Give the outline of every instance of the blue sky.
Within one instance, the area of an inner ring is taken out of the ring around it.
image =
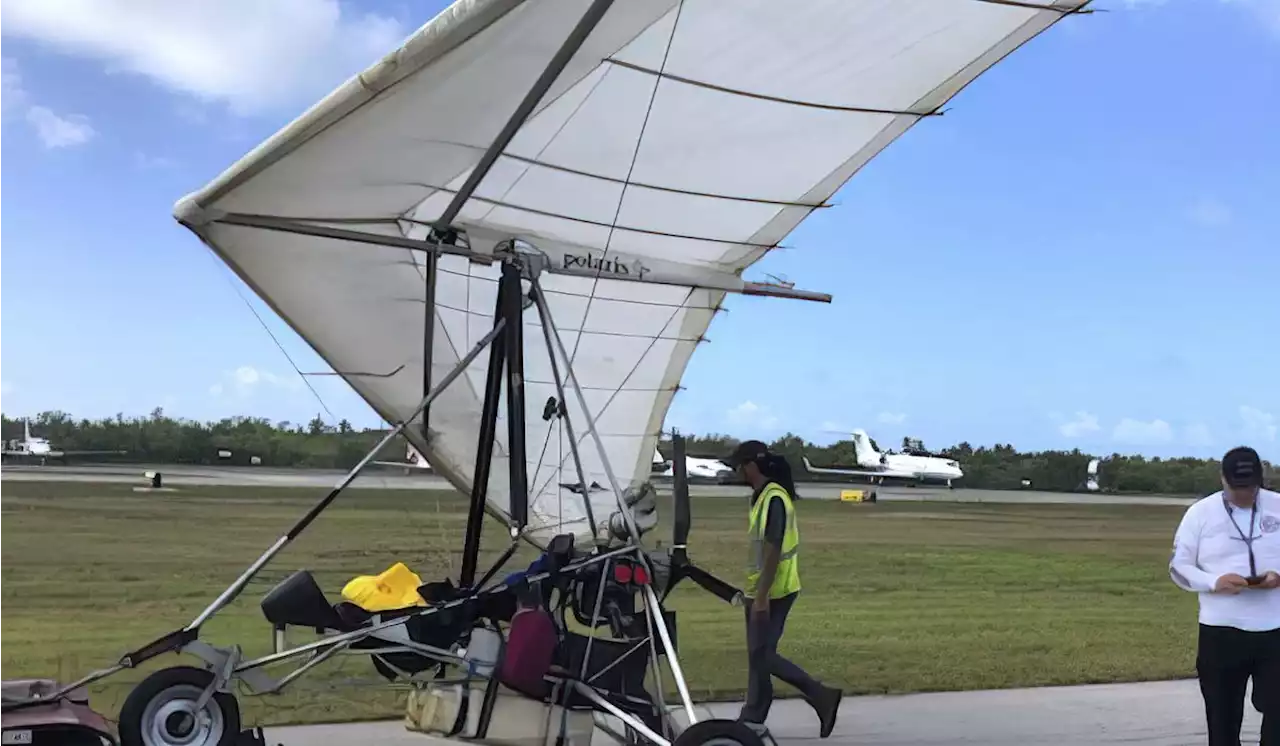
[[[862,426],[886,444],[912,434],[929,444],[1011,442],[1021,448],[1078,447],[1097,452],[1215,455],[1242,441],[1280,458],[1280,249],[1280,135],[1280,3],[1276,0],[1113,0],[1096,5],[1111,12],[1069,18],[1017,52],[951,101],[948,115],[921,123],[884,152],[836,196],[839,207],[816,214],[757,268],[837,296],[832,305],[734,297],[693,360],[667,422],[684,430],[769,438],[789,430],[823,442],[837,437],[827,431]],[[155,407],[201,420],[246,413],[299,422],[322,410],[237,292],[245,293],[302,370],[324,370],[324,364],[170,217],[174,199],[199,187],[353,72],[360,70],[437,12],[443,1],[341,3],[325,0],[156,4],[133,0],[7,0],[3,6],[3,145],[2,406],[10,417],[57,408],[81,417],[144,413]],[[329,410],[361,426],[378,419],[338,379],[312,379]]]

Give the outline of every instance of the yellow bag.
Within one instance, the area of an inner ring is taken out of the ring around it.
[[[426,606],[426,602],[422,599],[417,590],[422,584],[420,577],[409,569],[405,564],[398,562],[377,576],[358,576],[347,583],[342,590],[343,598],[369,612],[378,612],[404,608],[412,606]]]

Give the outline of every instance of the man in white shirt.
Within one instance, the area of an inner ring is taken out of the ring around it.
[[[1172,581],[1183,589],[1199,593],[1199,629],[1197,671],[1205,704],[1209,746],[1238,746],[1247,682],[1253,678],[1252,704],[1263,716],[1260,746],[1280,746],[1280,589],[1280,494],[1262,488],[1263,466],[1255,449],[1240,446],[1226,453],[1222,461],[1222,490],[1199,500],[1188,508],[1177,530],[1169,568]]]

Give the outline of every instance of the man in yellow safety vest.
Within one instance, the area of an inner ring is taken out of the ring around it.
[[[842,695],[841,690],[823,685],[798,666],[780,655],[778,649],[787,616],[801,589],[798,567],[799,534],[793,500],[795,490],[789,466],[784,458],[769,452],[763,443],[754,440],[742,443],[728,459],[729,463],[752,487],[752,503],[748,520],[749,558],[745,594],[750,597],[747,607],[747,632],[749,675],[747,698],[738,719],[751,724],[764,724],[773,698],[772,677],[776,677],[798,689],[820,717],[820,737],[827,738],[833,729]]]

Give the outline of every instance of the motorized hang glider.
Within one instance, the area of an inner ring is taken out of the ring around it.
[[[205,658],[210,672],[166,668],[131,694],[126,742],[147,728],[153,743],[191,743],[190,723],[235,722],[229,682],[272,693],[335,652],[362,651],[389,665],[371,646],[394,644],[416,656],[466,657],[440,630],[464,642],[480,628],[448,626],[482,617],[507,587],[474,580],[484,511],[509,525],[513,539],[543,547],[550,566],[536,575],[559,580],[580,623],[608,626],[622,642],[591,641],[580,663],[585,680],[593,645],[652,650],[639,661],[666,659],[692,727],[645,721],[587,680],[569,682],[586,706],[619,718],[631,743],[761,742],[755,731],[727,720],[697,722],[662,602],[676,580],[697,574],[685,559],[688,494],[677,500],[676,545],[667,555],[643,549],[641,535],[656,523],[649,480],[661,426],[686,365],[728,293],[829,302],[826,295],[742,276],[875,155],[1014,49],[1086,4],[1088,0],[645,0],[458,0],[389,55],[335,91],[202,189],[178,202],[174,213],[394,427],[382,444],[402,433],[439,473],[472,498],[457,596],[394,613],[352,618],[340,604],[330,607],[309,576],[293,576],[262,601],[272,626],[320,626],[332,635],[252,662],[198,639],[203,623],[225,606],[353,480],[364,461],[187,626],[123,657],[117,665],[69,686],[77,687],[176,650]],[[142,722],[158,697],[196,717]],[[264,667],[300,655],[313,657],[282,680],[265,679]],[[471,736],[483,738],[496,706],[488,689]],[[705,574],[696,581],[725,597],[741,597]],[[424,643],[422,623],[443,614],[448,620]],[[684,457],[676,453],[676,493],[682,493]],[[622,557],[646,572],[617,571]]]
[[[685,367],[727,292],[828,301],[828,295],[745,281],[741,275],[887,145],[918,121],[938,115],[945,102],[1000,58],[1084,3],[1079,0],[1015,2],[960,0],[752,2],[631,2],[475,0],[453,4],[382,61],[355,77],[176,208],[176,215],[267,302],[389,423],[407,420],[432,382],[441,380],[492,326],[502,259],[515,238],[545,256],[539,287],[606,452],[582,449],[583,481],[607,484],[605,457],[623,486],[646,479],[661,424]],[[580,499],[566,500],[558,486],[573,472],[563,418],[542,419],[544,401],[559,394],[536,318],[529,318],[524,363],[530,531],[540,541],[568,527],[585,538],[595,535]],[[433,401],[424,426],[405,433],[432,466],[465,493],[472,490],[488,353],[469,365],[462,381]],[[500,427],[487,490],[489,510],[510,519],[506,462],[512,447]],[[564,405],[580,441],[592,429],[573,395]],[[592,498],[597,520],[610,515],[617,497],[610,492]]]

